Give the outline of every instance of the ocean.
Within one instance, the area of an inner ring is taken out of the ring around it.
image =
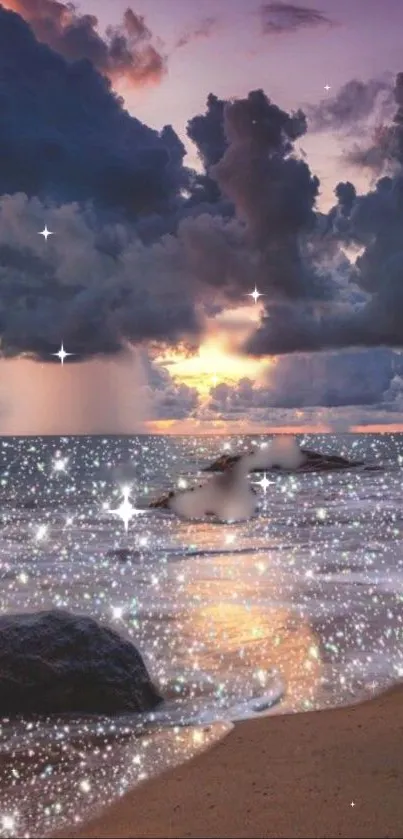
[[[302,711],[342,705],[374,695],[403,676],[403,613],[402,488],[403,434],[297,435],[298,443],[317,451],[341,454],[381,468],[299,474],[268,473],[269,485],[265,489],[256,483],[260,513],[249,521],[230,524],[182,521],[167,511],[147,509],[148,502],[168,489],[210,479],[202,471],[218,454],[243,452],[270,441],[270,436],[221,437],[92,437],[2,438],[0,445],[0,597],[2,613],[61,608],[96,618],[132,640],[143,656],[149,673],[166,701],[152,714],[114,719],[3,721],[0,763],[0,836],[45,836],[82,820],[135,784],[209,745],[231,728],[234,721],[256,715]],[[127,526],[116,512],[128,491],[135,511]]]

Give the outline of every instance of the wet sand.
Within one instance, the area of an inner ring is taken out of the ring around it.
[[[254,837],[315,837],[330,838],[403,837],[403,687],[399,686],[370,701],[346,708],[272,717],[237,724],[234,729],[224,740],[190,762],[140,786],[109,808],[97,819],[69,836],[101,839],[105,837],[165,837],[171,839],[186,837]]]

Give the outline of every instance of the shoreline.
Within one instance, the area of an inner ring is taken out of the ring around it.
[[[238,723],[225,738],[197,757],[140,785],[115,802],[95,819],[61,836],[77,839],[118,839],[144,837],[175,839],[203,837],[207,839],[282,837],[369,839],[377,837],[403,837],[403,797],[401,792],[403,779],[403,685],[398,685],[375,697],[358,704],[332,709],[266,717]]]

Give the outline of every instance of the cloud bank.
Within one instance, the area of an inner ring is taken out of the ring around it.
[[[238,100],[225,101],[210,93],[204,113],[190,117],[186,132],[197,148],[204,170],[200,175],[184,165],[185,148],[170,125],[158,133],[127,113],[111,86],[112,70],[89,53],[90,33],[97,43],[96,21],[61,3],[39,1],[28,5],[33,18],[29,24],[19,15],[0,8],[0,325],[2,356],[26,355],[48,361],[62,341],[77,361],[101,354],[114,355],[130,344],[187,342],[194,347],[203,338],[206,318],[225,308],[241,306],[256,283],[264,306],[262,321],[243,349],[254,356],[295,354],[278,362],[264,391],[245,381],[231,392],[221,385],[212,392],[211,404],[224,412],[257,400],[260,408],[326,405],[375,405],[388,394],[389,404],[395,405],[402,371],[395,367],[394,353],[377,349],[403,347],[401,233],[403,221],[403,74],[398,74],[393,91],[395,115],[373,144],[376,153],[390,168],[366,195],[359,195],[351,182],[337,184],[333,209],[325,215],[315,207],[321,183],[294,148],[308,129],[310,119],[315,130],[326,130],[338,119],[349,131],[358,102],[360,120],[370,118],[380,99],[391,108],[387,83],[381,80],[364,84],[353,81],[307,116],[302,110],[287,114],[259,89]],[[149,370],[163,415],[195,413],[197,394]],[[86,33],[81,55],[66,52],[70,26]],[[376,349],[378,372],[374,380],[364,371]],[[46,244],[38,234],[45,222],[56,233]],[[360,348],[363,354],[341,355],[338,363],[332,351]],[[327,357],[308,363],[300,353],[328,353]],[[337,364],[350,369],[351,389],[343,381]],[[49,20],[49,35],[40,34],[38,21]],[[137,25],[130,14],[125,21],[134,34]],[[111,32],[99,53],[110,50]],[[290,4],[265,4],[285,8],[291,22]],[[13,4],[28,18],[22,2]]]

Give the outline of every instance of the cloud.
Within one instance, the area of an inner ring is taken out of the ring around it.
[[[128,114],[121,101],[111,90],[110,83],[97,72],[89,61],[69,62],[45,45],[38,42],[27,24],[19,16],[0,8],[0,194],[20,192],[61,202],[92,200],[101,207],[118,209],[135,217],[143,214],[172,212],[180,199],[180,192],[188,183],[188,172],[183,168],[184,147],[170,125],[158,133]]]
[[[130,8],[126,9],[122,22],[119,26],[107,28],[105,38],[98,33],[98,21],[95,16],[80,13],[74,3],[64,3],[59,0],[3,0],[2,6],[18,13],[29,23],[38,40],[48,45],[69,61],[88,59],[98,71],[114,82],[123,79],[133,86],[142,86],[148,83],[160,82],[166,71],[166,62],[164,57],[152,42],[152,34],[146,25],[143,17],[134,13]]]
[[[292,155],[294,142],[306,132],[306,120],[302,110],[290,115],[272,103],[262,90],[249,92],[246,98],[226,103],[224,110],[224,127],[227,140],[227,148],[218,163],[210,167],[209,173],[217,182],[222,193],[233,203],[237,217],[245,224],[250,249],[254,252],[255,271],[250,276],[250,284],[257,283],[263,292],[290,298],[323,296],[326,292],[326,283],[317,277],[312,266],[303,263],[299,239],[315,225],[314,205],[318,192],[319,180],[311,175],[308,164]]]
[[[53,206],[20,194],[0,197],[0,321],[1,355],[8,357],[24,354],[47,361],[56,361],[50,354],[58,350],[62,340],[66,350],[73,353],[72,363],[100,354],[111,355],[121,352],[128,342],[137,345],[147,341],[174,344],[182,340],[196,347],[203,336],[206,317],[238,302],[247,285],[250,268],[250,255],[243,241],[243,231],[235,220],[226,221],[207,214],[181,219],[175,235],[166,235],[153,243],[145,244],[138,234],[136,226],[119,220],[107,222],[90,204],[84,208],[75,203]],[[38,233],[43,228],[44,218],[53,234],[46,243]]]
[[[264,315],[245,349],[254,356],[361,347],[402,347],[403,259],[401,232],[403,225],[403,74],[397,77],[394,94],[399,109],[386,135],[394,175],[381,178],[368,195],[359,195],[350,181],[337,185],[335,205],[327,216],[316,211],[319,182],[305,161],[296,156],[295,143],[306,133],[307,121],[304,112],[288,113],[274,104],[262,90],[251,91],[246,97],[226,102],[210,94],[205,112],[188,121],[188,133],[197,146],[205,167],[204,182],[183,165],[184,147],[170,125],[157,133],[129,115],[107,81],[88,61],[70,62],[36,39],[29,26],[19,16],[0,8],[0,329],[3,355],[26,354],[47,359],[63,342],[76,359],[120,352],[127,343],[187,341],[194,346],[202,339],[206,316],[245,304],[245,296],[256,285],[263,294]],[[56,233],[47,244],[38,234],[45,222]],[[345,249],[361,253],[354,263],[347,258]]]
[[[207,39],[217,32],[218,18],[213,16],[203,18],[193,29],[188,29],[178,40],[175,45],[175,48],[178,49],[188,45],[192,41],[200,39]]]
[[[184,419],[196,417],[199,399],[197,390],[174,380],[167,369],[158,365],[150,359],[144,350],[141,354],[141,364],[147,384],[145,396],[147,401],[152,407],[153,417],[157,419]]]
[[[324,131],[339,131],[355,133],[362,130],[362,123],[372,119],[381,122],[392,117],[395,105],[393,85],[388,73],[386,77],[370,79],[366,82],[355,79],[349,81],[339,89],[336,95],[323,98],[317,105],[304,107],[308,120],[309,130],[317,132]]]
[[[38,199],[18,194],[14,196],[3,196],[0,201],[0,327],[2,356],[11,356],[23,353],[49,361],[51,352],[57,350],[62,340],[66,349],[74,354],[75,361],[98,354],[113,354],[122,350],[127,342],[140,343],[145,340],[175,342],[187,334],[200,335],[202,320],[196,310],[194,289],[189,280],[186,259],[186,241],[180,237],[146,247],[139,239],[134,228],[121,225],[100,223],[92,209],[81,210],[74,204],[54,208],[44,207]],[[54,235],[45,243],[39,233],[45,217]]]
[[[351,263],[344,278],[338,272],[334,272],[332,282],[329,286],[330,296],[323,304],[304,301],[269,301],[260,326],[247,343],[247,351],[256,356],[269,354],[380,346],[398,348],[403,346],[403,320],[400,315],[403,305],[403,251],[401,233],[403,226],[403,74],[398,74],[395,86],[395,98],[398,108],[388,132],[388,151],[394,166],[394,175],[382,177],[366,195],[357,195],[352,185],[337,185],[338,204],[330,211],[327,221],[327,229],[322,238],[337,247],[354,246],[362,251],[355,261]]]
[[[324,25],[330,27],[335,25],[333,21],[320,11],[313,8],[296,5],[291,3],[277,2],[263,3],[259,8],[258,13],[261,21],[262,33],[279,35],[283,34],[292,33],[304,28],[312,28]]]
[[[331,408],[347,406],[378,406],[384,403],[390,404],[392,400],[389,390],[403,372],[403,361],[392,352],[382,349],[374,351],[367,350],[361,352],[349,351],[341,353],[328,352],[317,355],[297,355],[280,357],[269,369],[266,385],[256,385],[246,376],[236,385],[219,384],[211,390],[211,408],[226,415],[245,415],[248,410],[280,408],[285,409],[321,407]]]

